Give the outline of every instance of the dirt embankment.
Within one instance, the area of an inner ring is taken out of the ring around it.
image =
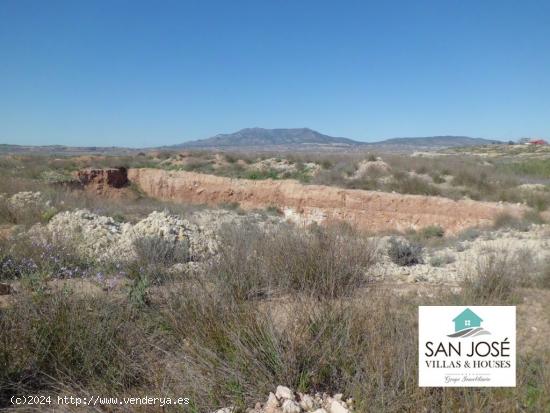
[[[525,208],[519,206],[467,200],[454,201],[446,198],[342,189],[334,187],[315,185],[304,185],[292,180],[264,180],[260,181],[228,178],[190,172],[161,170],[157,169],[129,169],[128,179],[139,186],[147,195],[164,200],[213,205],[217,204],[238,202],[243,209],[251,209],[275,206],[282,209],[289,217],[306,221],[344,220],[364,230],[376,231],[416,229],[430,225],[440,225],[450,233],[454,233],[462,229],[477,225],[489,224],[500,213],[506,212],[515,215],[521,214]]]
[[[78,171],[75,175],[76,179],[75,183],[88,192],[108,198],[125,199],[135,199],[136,195],[128,187],[129,183],[128,178],[127,169],[123,167],[118,168],[98,169],[88,168]]]

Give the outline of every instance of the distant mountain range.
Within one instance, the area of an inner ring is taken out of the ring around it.
[[[452,147],[475,146],[494,144],[503,144],[503,141],[493,139],[475,138],[464,136],[455,136],[447,135],[445,136],[419,137],[412,137],[392,138],[376,142],[368,143],[368,145],[385,146],[404,146],[427,147]]]
[[[374,142],[363,142],[341,137],[328,136],[308,128],[275,129],[253,128],[247,128],[231,134],[219,134],[210,138],[186,142],[170,147],[174,148],[197,148],[212,149],[217,148],[221,149],[268,148],[281,147],[301,149],[316,147],[316,148],[347,148],[371,146],[389,148],[406,148],[410,147],[423,148],[439,148],[469,146],[476,146],[503,142],[496,140],[458,136],[409,137],[395,138]]]
[[[140,151],[140,149],[119,147],[99,147],[93,146],[83,147],[59,145],[26,145],[0,144],[0,154],[4,153],[17,154],[42,154],[68,156],[81,155],[94,155],[98,154],[121,155],[125,154],[130,155]]]
[[[42,153],[64,155],[91,154],[131,154],[152,149],[158,150],[201,149],[242,150],[284,150],[288,151],[301,150],[347,150],[366,149],[402,152],[425,150],[435,150],[453,147],[474,146],[502,143],[504,142],[498,140],[457,136],[409,137],[395,138],[374,142],[363,142],[341,137],[332,137],[307,128],[268,129],[258,128],[247,128],[231,134],[219,134],[208,139],[189,141],[176,145],[152,148],[94,147],[74,147],[58,145],[40,146],[29,146],[0,144],[0,153]]]

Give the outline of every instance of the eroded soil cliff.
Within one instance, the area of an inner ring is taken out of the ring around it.
[[[254,180],[234,179],[190,172],[153,169],[129,169],[128,174],[129,180],[139,186],[147,195],[164,200],[204,204],[238,203],[242,209],[266,208],[272,206],[280,208],[289,216],[309,221],[344,220],[362,229],[374,231],[397,230],[405,230],[409,228],[419,228],[431,225],[440,225],[451,233],[476,225],[489,224],[499,213],[521,214],[525,208],[519,206],[467,200],[454,200],[438,197],[385,193],[373,191],[351,190],[315,185],[304,185],[294,180]]]

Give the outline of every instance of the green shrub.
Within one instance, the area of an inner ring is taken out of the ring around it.
[[[420,177],[410,176],[408,174],[400,172],[393,173],[393,179],[388,187],[389,190],[405,194],[430,195],[434,196],[441,194],[440,190],[436,187]]]
[[[145,367],[143,356],[139,342],[141,334],[136,330],[131,328],[132,314],[117,304],[107,300],[84,298],[78,298],[72,294],[57,293],[59,294],[38,296],[33,299],[20,298],[14,306],[0,311],[0,391],[0,406],[7,404],[4,398],[11,394],[23,395],[27,392],[35,393],[42,390],[51,390],[60,383],[101,391],[124,391],[144,383],[146,378],[143,374]]]
[[[257,180],[271,179],[275,180],[279,178],[277,171],[273,170],[251,170],[246,173],[245,176],[246,179]]]
[[[162,284],[170,275],[169,268],[175,264],[180,263],[185,263],[189,261],[189,245],[188,240],[183,240],[175,242],[171,241],[159,236],[151,236],[137,239],[136,239],[133,244],[137,257],[129,266],[129,276],[136,280],[136,287],[140,287],[145,283]]]
[[[507,163],[499,165],[499,169],[508,172],[515,174],[529,176],[533,177],[548,178],[550,177],[550,160],[546,159],[531,159],[523,161]]]
[[[550,203],[550,193],[546,192],[541,193],[531,193],[526,196],[526,203],[532,208],[536,211],[543,211],[547,210]]]
[[[482,235],[482,231],[478,228],[472,227],[473,228],[468,228],[462,231],[458,234],[457,239],[463,241],[472,241],[478,238]]]
[[[439,255],[433,256],[430,258],[429,263],[432,267],[441,267],[448,264],[455,262],[456,260],[455,256],[451,254],[442,254],[444,255]]]
[[[517,260],[517,256],[506,251],[495,251],[491,250],[486,252],[478,258],[474,271],[466,276],[461,283],[462,290],[462,296],[468,301],[486,305],[495,305],[501,303],[510,303],[517,299],[516,294],[516,288],[519,284],[518,274],[524,274],[520,267],[521,262]]]
[[[309,294],[327,297],[336,297],[348,294],[367,281],[364,272],[375,262],[375,248],[372,242],[350,230],[346,233],[338,229],[317,227],[310,229],[296,229],[289,227],[281,227],[267,233],[256,225],[249,225],[238,228],[226,228],[221,236],[219,258],[213,262],[209,272],[216,281],[225,285],[225,290],[238,300],[244,300],[278,292],[300,291]]]
[[[281,208],[277,206],[273,205],[266,207],[266,212],[269,214],[279,216],[283,215],[283,212]]]
[[[431,225],[421,229],[420,233],[423,238],[441,238],[443,237],[445,232],[443,228],[439,225]]]
[[[322,168],[327,170],[331,168],[333,165],[333,164],[330,160],[326,159],[323,159],[320,164]]]
[[[439,184],[445,183],[446,182],[445,180],[440,174],[436,173],[433,173],[430,175],[434,183]]]
[[[540,281],[539,282],[541,287],[546,289],[550,289],[550,265],[546,265],[543,270],[540,277]]]
[[[523,232],[526,232],[530,230],[532,225],[532,222],[526,219],[522,219],[511,215],[507,213],[500,213],[495,219],[493,225],[493,229],[511,229]]]
[[[388,254],[392,262],[400,266],[411,266],[424,263],[423,256],[423,247],[419,244],[413,244],[403,241],[397,239],[393,237],[389,240]]]

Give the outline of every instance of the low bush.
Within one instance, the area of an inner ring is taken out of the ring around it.
[[[409,176],[407,173],[397,172],[393,174],[393,179],[388,186],[389,190],[405,194],[430,195],[434,196],[441,194],[441,191],[435,186],[423,179],[415,176]]]
[[[254,180],[272,179],[274,180],[279,179],[279,176],[277,171],[273,170],[252,170],[245,173],[244,178]]]
[[[550,178],[550,162],[545,159],[530,159],[525,161],[517,162],[513,162],[500,165],[499,168],[504,171],[509,172],[520,175],[543,178]]]
[[[185,171],[194,172],[208,173],[212,173],[214,170],[212,163],[208,160],[207,160],[197,159],[199,160],[194,160],[184,165],[183,168]]]
[[[14,306],[0,311],[0,398],[0,407],[9,405],[9,396],[22,395],[27,392],[36,393],[43,390],[52,390],[61,383],[67,386],[84,387],[100,392],[123,392],[145,381],[147,377],[143,373],[146,368],[141,350],[139,331],[133,327],[133,315],[115,303],[105,300],[78,298],[72,294],[59,293],[51,295],[36,296],[32,299],[21,298]]]
[[[457,235],[457,239],[460,241],[472,241],[480,237],[483,233],[480,229],[472,227],[473,228],[468,228],[462,231]]]
[[[186,263],[189,259],[189,244],[187,239],[174,242],[163,237],[159,236],[149,236],[147,237],[139,238],[135,240],[133,245],[137,256],[138,261],[145,263],[147,265],[161,266],[166,268],[178,263]]]
[[[136,239],[133,244],[136,254],[136,259],[128,264],[128,275],[133,278],[136,286],[140,288],[150,283],[155,284],[161,284],[167,280],[170,276],[170,267],[178,263],[185,263],[189,261],[189,244],[187,240],[183,240],[175,242],[164,238],[160,236],[151,236]]]
[[[429,263],[432,267],[441,267],[448,264],[455,262],[456,260],[455,256],[447,253],[448,254],[436,255],[430,258]]]
[[[530,192],[525,195],[525,200],[527,204],[536,211],[538,212],[547,210],[550,205],[550,192],[547,190],[543,192]]]
[[[479,257],[475,267],[473,271],[465,276],[461,284],[462,290],[462,296],[468,301],[484,304],[510,303],[517,299],[516,294],[516,288],[519,284],[518,274],[523,274],[521,266],[522,262],[517,260],[517,256],[506,251],[498,251],[490,250]]]
[[[507,213],[500,213],[495,219],[493,225],[493,229],[510,229],[519,231],[526,232],[530,230],[536,215],[532,215],[530,214],[526,215],[522,218],[513,216]]]
[[[79,239],[55,239],[51,237],[39,237],[31,238],[21,234],[3,243],[3,247],[0,251],[0,279],[19,279],[27,277],[46,278],[78,278],[92,275],[95,265],[92,261],[76,253],[73,245]]]
[[[347,395],[355,397],[358,411],[365,411],[368,406],[381,410],[386,403],[392,403],[398,410],[407,404],[402,393],[405,388],[415,389],[415,369],[402,368],[415,362],[414,330],[409,327],[414,324],[415,307],[400,303],[407,311],[392,311],[397,302],[391,298],[374,296],[360,306],[351,301],[338,299],[315,301],[294,296],[282,305],[276,302],[258,307],[254,302],[231,302],[200,289],[175,294],[165,314],[169,328],[179,337],[178,342],[185,342],[185,358],[182,354],[174,380],[201,405],[200,411],[212,411],[222,406],[231,405],[242,411],[259,400],[265,400],[266,395],[280,382],[303,392],[344,390]],[[188,329],[189,322],[196,328]]]
[[[344,233],[332,228],[315,227],[308,229],[295,229],[291,227],[283,227],[267,232],[253,224],[237,228],[225,228],[221,237],[219,259],[214,262],[209,272],[218,282],[222,282],[237,299],[246,299],[279,291],[298,291],[314,295],[336,297],[350,293],[358,286],[366,282],[365,272],[374,262],[376,257],[374,243],[352,230]]]
[[[424,238],[440,238],[444,236],[445,232],[445,230],[439,225],[432,225],[425,227],[420,230],[420,235]]]
[[[544,268],[541,274],[539,282],[540,287],[547,289],[550,289],[550,265],[547,264]]]
[[[393,237],[389,241],[388,255],[393,262],[400,266],[410,266],[424,263],[423,256],[423,247],[419,244],[412,244],[405,241],[401,241]]]

